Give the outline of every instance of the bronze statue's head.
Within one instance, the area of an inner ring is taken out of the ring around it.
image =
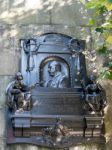
[[[56,61],[53,61],[49,63],[48,67],[48,71],[51,77],[52,76],[56,76],[54,75],[58,72],[61,72],[61,64],[60,63]]]
[[[23,80],[23,76],[22,76],[21,72],[18,72],[15,77],[17,80]]]
[[[96,82],[96,76],[94,75],[90,75],[90,81],[95,82]]]

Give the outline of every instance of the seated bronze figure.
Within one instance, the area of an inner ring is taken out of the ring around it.
[[[7,103],[9,107],[10,111],[15,111],[17,112],[26,110],[27,111],[31,109],[31,97],[30,88],[22,82],[23,78],[22,74],[19,72],[18,72],[15,77],[15,81],[11,83],[8,87],[6,92],[8,96],[8,103]]]
[[[85,48],[85,41],[73,38],[69,36],[61,34],[53,33],[47,33],[38,37],[20,40],[21,50],[21,72],[17,73],[14,80],[8,86],[6,91],[7,97],[7,112],[7,144],[26,143],[55,148],[67,148],[78,144],[98,142],[105,142],[103,131],[104,126],[103,115],[103,110],[106,105],[106,96],[104,91],[102,87],[94,80],[92,76],[89,78],[87,74],[86,68],[85,57],[82,52]]]
[[[85,105],[86,111],[89,111],[95,113],[95,112],[99,112],[103,111],[104,107],[105,107],[107,102],[106,101],[105,92],[97,82],[96,84],[96,81],[95,76],[91,75],[90,78],[90,83],[86,86],[85,91],[85,97],[86,95],[85,100]]]

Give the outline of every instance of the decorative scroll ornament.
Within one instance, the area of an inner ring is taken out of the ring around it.
[[[80,55],[79,57],[80,54],[83,50],[80,44],[80,42],[76,39],[71,39],[69,43],[69,47],[71,48],[72,52],[72,57],[75,57],[75,66],[77,69],[77,74],[80,74],[81,69],[80,66]]]
[[[37,52],[38,48],[38,47],[37,43],[35,39],[26,39],[28,40],[24,40],[23,46],[24,50],[27,55],[27,66],[26,71],[30,72],[31,71],[33,70],[35,66],[34,59],[33,55]]]
[[[48,145],[57,146],[55,145],[59,146],[63,145],[65,143],[68,145],[71,143],[67,142],[71,136],[70,132],[74,130],[70,129],[69,130],[66,126],[62,125],[61,118],[57,118],[56,120],[56,124],[53,126],[48,128],[44,128],[42,132],[43,134],[43,138],[44,142]]]

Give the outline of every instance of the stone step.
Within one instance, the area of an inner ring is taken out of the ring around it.
[[[54,115],[50,115],[52,116],[48,115],[44,116],[45,115],[29,115],[31,116],[25,115],[24,117],[20,115],[14,115],[12,118],[13,122],[12,122],[15,128],[16,126],[17,128],[21,127],[19,128],[23,127],[28,128],[33,127],[37,127],[52,126],[56,124],[57,120],[57,118],[61,118],[61,124],[64,124],[62,125],[72,128],[70,127],[77,128],[83,128],[84,126],[84,117],[82,116],[65,115],[59,115],[61,116]]]
[[[85,131],[85,137],[89,137],[87,138],[92,137],[101,137],[102,135],[102,129],[96,129],[98,128],[90,129],[87,128]]]
[[[99,116],[95,116],[97,117],[90,115],[92,116],[86,117],[85,115],[87,126],[102,126],[103,122],[103,117]]]
[[[31,121],[31,125],[32,127],[36,127],[39,126],[37,127],[42,126],[40,127],[45,126],[52,126],[56,124],[56,120],[50,119],[34,119]],[[75,120],[70,121],[72,120],[62,120],[62,122],[61,123],[65,126],[72,128],[84,128],[84,123],[82,119],[78,120],[73,119]]]
[[[57,104],[62,105],[66,104],[66,105],[68,104],[73,105],[71,104],[81,105],[81,101],[79,97],[58,97],[60,98],[53,97],[55,98],[49,97],[50,98],[46,97],[45,98],[41,97],[36,97],[38,98],[34,97],[33,98],[33,102],[34,106],[36,103],[38,107],[40,105],[50,104],[48,105],[53,105]]]
[[[35,94],[44,93],[77,93],[82,92],[82,87],[80,86],[76,86],[73,88],[55,88],[41,87],[37,87],[39,86],[35,87],[36,88],[32,89],[32,94],[37,95]]]
[[[102,135],[102,124],[96,124],[96,122],[98,119],[100,123],[102,118],[103,117],[93,117],[89,116],[89,119],[93,121],[94,119],[94,125],[93,122],[89,122],[89,123],[85,121],[85,116],[77,115],[46,115],[26,114],[25,112],[25,115],[15,114],[17,115],[12,116],[13,124],[14,129],[15,127],[15,136],[17,137],[21,136],[25,137],[30,136],[38,136],[44,128],[54,127],[54,126],[56,123],[57,118],[61,118],[61,124],[69,130],[70,134],[72,134],[78,136],[78,135],[84,137],[90,138],[95,137],[101,137]],[[27,121],[24,121],[24,118],[26,118]]]

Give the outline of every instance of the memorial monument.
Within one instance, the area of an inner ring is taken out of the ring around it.
[[[14,81],[9,84],[6,91],[7,97],[8,114],[7,117],[7,144],[25,143],[57,148],[64,148],[85,143],[90,143],[105,142],[104,134],[103,131],[104,127],[103,116],[103,110],[107,103],[105,97],[105,93],[101,86],[96,82],[94,76],[92,75],[88,77],[86,69],[85,57],[83,53],[85,46],[85,41],[73,38],[69,36],[61,34],[53,33],[47,33],[38,37],[20,40],[21,50],[21,68],[20,72],[16,74]]]

